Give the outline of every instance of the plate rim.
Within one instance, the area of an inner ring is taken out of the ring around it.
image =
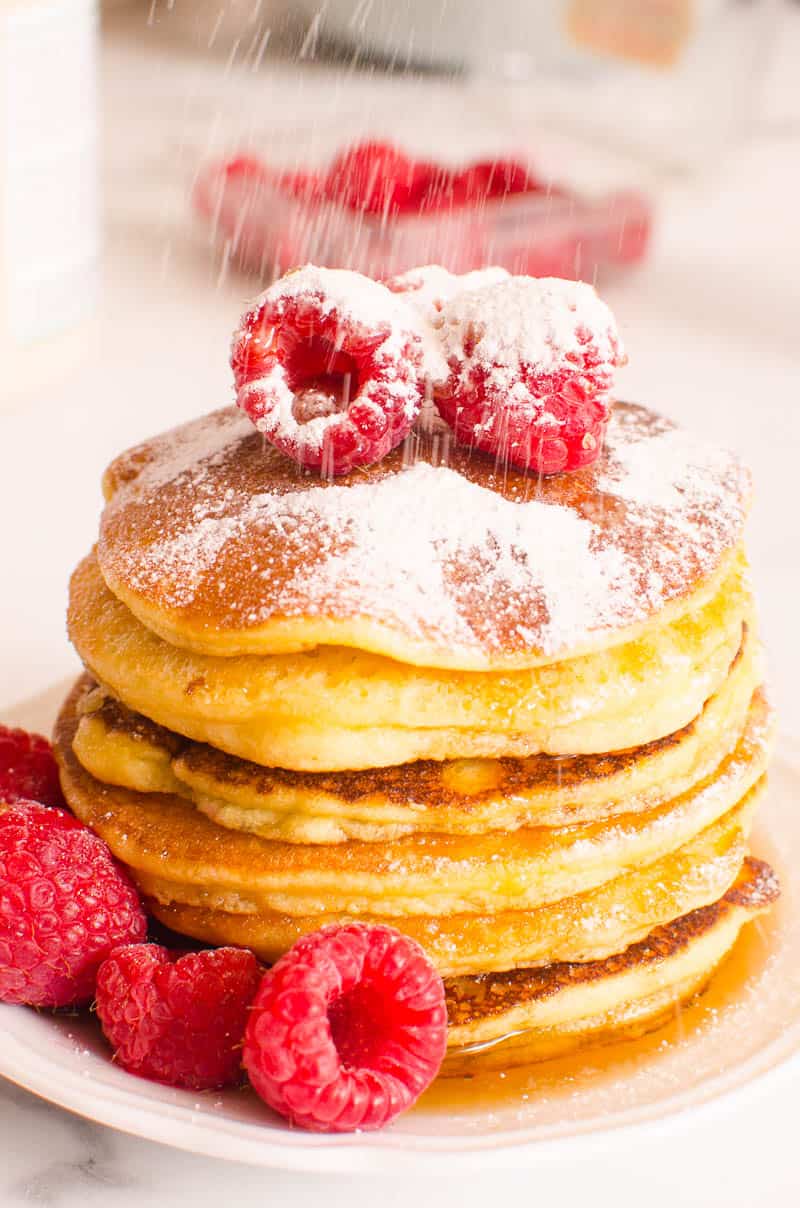
[[[795,1078],[800,1069],[800,1018],[793,1028],[725,1074],[702,1084],[703,1098],[698,1102],[686,1102],[698,1088],[689,1088],[649,1108],[645,1116],[633,1122],[622,1117],[602,1127],[589,1124],[565,1136],[533,1137],[516,1130],[480,1135],[419,1135],[393,1131],[334,1135],[315,1134],[289,1128],[264,1129],[256,1123],[227,1121],[224,1116],[203,1115],[182,1104],[159,1103],[156,1110],[134,1089],[104,1085],[96,1103],[106,1108],[92,1107],[91,1092],[99,1083],[76,1072],[64,1071],[36,1052],[36,1074],[23,1062],[8,1061],[7,1052],[0,1053],[0,1075],[18,1087],[63,1110],[118,1132],[182,1151],[255,1167],[299,1173],[448,1174],[457,1159],[460,1169],[531,1167],[535,1162],[560,1160],[580,1147],[584,1153],[607,1152],[610,1144],[625,1144],[659,1126],[662,1137],[734,1111],[744,1097],[763,1096],[774,1087]],[[55,1089],[47,1069],[66,1072],[66,1088]],[[0,1035],[11,1040],[9,1029],[0,1023]],[[4,1006],[6,1010],[23,1013],[29,1008]],[[764,1062],[775,1049],[780,1050],[775,1060]],[[178,1090],[174,1094],[189,1097],[191,1092]]]

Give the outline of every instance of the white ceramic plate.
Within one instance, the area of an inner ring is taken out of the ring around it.
[[[683,1125],[688,1112],[723,1110],[764,1091],[777,1079],[798,1074],[800,1041],[800,748],[785,741],[779,751],[752,848],[778,868],[784,893],[773,914],[748,926],[736,950],[699,1003],[682,1012],[672,1025],[648,1037],[503,1077],[437,1084],[424,1102],[381,1134],[322,1137],[291,1130],[248,1092],[196,1095],[155,1085],[126,1074],[111,1063],[95,1021],[87,1016],[54,1016],[18,1007],[0,1006],[0,1074],[43,1098],[86,1117],[130,1133],[191,1151],[276,1168],[315,1171],[403,1171],[457,1167],[526,1166],[569,1151],[571,1157],[609,1142],[614,1132],[649,1128],[656,1120],[662,1137],[670,1124]],[[59,691],[38,702],[6,711],[18,723],[47,730]]]

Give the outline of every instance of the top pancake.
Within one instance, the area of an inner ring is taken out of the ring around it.
[[[637,405],[616,404],[604,454],[595,465],[577,473],[541,478],[504,468],[478,454],[451,446],[446,433],[416,436],[378,465],[330,483],[306,472],[266,445],[241,413],[228,408],[153,439],[119,456],[107,471],[98,558],[106,583],[145,625],[175,645],[210,654],[283,653],[328,645],[356,647],[412,664],[468,670],[498,670],[535,666],[625,642],[655,622],[664,623],[696,604],[698,588],[715,577],[740,539],[749,498],[749,478],[733,455],[697,440],[669,421]]]

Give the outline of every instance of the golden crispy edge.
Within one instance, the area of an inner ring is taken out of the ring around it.
[[[501,757],[491,762],[498,764],[498,778],[489,786],[466,795],[450,787],[441,769],[454,761],[420,760],[396,766],[340,772],[308,772],[261,766],[176,734],[130,709],[104,689],[98,687],[90,674],[85,674],[78,683],[83,694],[81,711],[99,719],[110,734],[122,734],[163,748],[171,758],[183,761],[190,770],[234,786],[251,785],[255,794],[267,795],[274,786],[331,795],[346,804],[359,804],[376,797],[391,804],[408,805],[411,801],[421,808],[456,807],[468,814],[490,799],[530,790],[533,783],[539,788],[575,786],[588,780],[607,780],[624,772],[626,768],[679,745],[697,729],[699,716],[674,733],[639,746],[602,754],[563,756],[541,754],[523,758]],[[729,675],[743,658],[749,628],[744,624],[742,642],[730,668]]]
[[[737,881],[720,900],[655,929],[645,940],[631,946],[621,953],[602,960],[585,963],[559,963],[536,969],[522,969],[450,979],[445,982],[448,1016],[450,1026],[461,1026],[501,1015],[519,1004],[551,997],[566,987],[573,988],[670,959],[686,948],[691,942],[710,930],[731,910],[737,908],[753,911],[763,910],[776,901],[780,894],[779,881],[771,866],[759,859],[747,856]]]

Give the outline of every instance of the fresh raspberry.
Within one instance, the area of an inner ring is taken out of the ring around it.
[[[19,729],[11,729],[0,725],[0,803],[11,803],[21,800],[35,801],[48,806],[64,806],[65,802],[60,785],[57,765],[49,742],[42,736]]]
[[[358,211],[375,215],[407,208],[414,181],[414,162],[393,144],[376,141],[365,141],[338,155],[331,163],[326,179],[326,192],[329,198]]]
[[[401,213],[432,211],[440,208],[439,201],[441,196],[447,189],[446,181],[451,174],[433,161],[414,161],[409,189],[398,208]]]
[[[265,164],[256,157],[248,155],[239,155],[224,162],[221,166],[226,177],[231,180],[236,179],[242,180],[265,181],[269,178],[269,172]]]
[[[307,267],[288,274],[263,294],[246,316],[234,338],[231,359],[239,405],[273,444],[301,465],[335,476],[380,460],[408,434],[420,408],[425,390],[421,342],[416,314],[382,285],[353,272]]]
[[[275,182],[280,191],[296,199],[307,202],[316,202],[322,200],[325,194],[325,178],[316,173],[305,171],[295,171],[293,172],[282,172],[276,177]]]
[[[407,208],[423,213],[435,214],[452,209],[455,202],[454,191],[456,173],[442,165],[424,162],[415,165],[415,173],[412,181],[411,194]]]
[[[454,204],[479,204],[487,200],[534,191],[540,192],[544,189],[523,164],[516,161],[499,159],[476,162],[457,174],[453,181],[453,194]]]
[[[114,1049],[114,1058],[124,1069],[151,1080],[195,1090],[215,1089],[241,1081],[241,1049],[249,1007],[258,989],[262,971],[254,955],[249,950],[226,947],[180,955],[156,944],[137,944],[117,948],[102,964],[97,976],[96,1009],[105,1036]]]
[[[66,812],[30,802],[19,802],[0,813],[0,1001],[61,1008],[87,1002],[93,997],[98,967],[116,944],[143,941],[147,924],[136,890],[101,839]]]
[[[610,410],[614,369],[626,361],[612,314],[587,284],[548,278],[516,277],[478,289],[456,293],[442,308],[439,325],[451,375],[436,393],[437,408],[460,442],[493,455],[500,462],[546,474],[581,468],[595,461],[599,455]]]
[[[269,1106],[300,1127],[325,1132],[379,1129],[413,1104],[437,1074],[446,1049],[447,1021],[443,982],[419,945],[389,927],[354,923],[342,926],[333,925],[301,939],[265,976],[255,1000],[245,1033],[244,1064],[254,1088]]]

